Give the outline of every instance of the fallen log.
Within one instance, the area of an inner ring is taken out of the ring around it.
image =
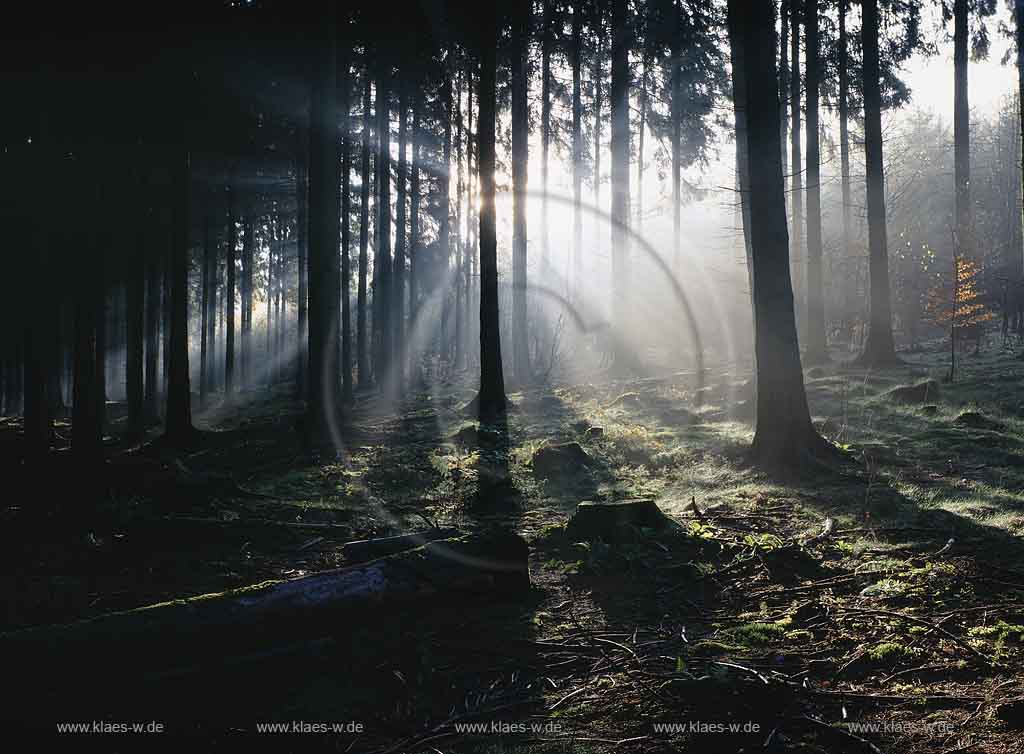
[[[462,534],[455,528],[433,528],[426,531],[387,537],[376,538],[349,542],[342,545],[341,552],[348,564],[354,564],[388,556],[411,549],[433,541],[458,537]]]
[[[66,678],[70,670],[101,669],[104,674],[149,672],[249,652],[271,645],[307,638],[342,633],[348,628],[365,623],[375,613],[396,611],[428,601],[432,608],[449,598],[455,600],[469,594],[499,597],[522,593],[529,588],[528,547],[522,538],[507,530],[498,529],[430,542],[420,547],[359,564],[321,572],[296,579],[271,581],[218,593],[179,599],[62,625],[32,628],[0,634],[0,659],[7,668],[19,668],[41,678],[40,670],[51,669]]]

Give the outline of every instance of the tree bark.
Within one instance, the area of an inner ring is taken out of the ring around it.
[[[860,362],[867,367],[884,367],[898,364],[892,332],[890,294],[887,249],[886,214],[884,190],[883,151],[881,120],[881,103],[878,40],[878,0],[863,0],[862,44],[864,52],[863,81],[865,124],[866,191],[869,238],[870,314],[869,330]]]
[[[351,67],[348,53],[344,52],[340,70],[342,75],[340,108],[341,122],[342,175],[341,200],[341,250],[341,351],[342,403],[348,405],[353,399],[351,311],[350,303],[351,281],[351,168],[352,141],[351,136]]]
[[[209,349],[207,320],[209,315],[210,279],[210,269],[209,260],[212,253],[211,246],[211,221],[208,209],[204,216],[203,225],[203,256],[201,266],[200,334],[200,371],[199,375],[200,389],[200,410],[205,409],[208,402],[208,369]]]
[[[477,400],[480,422],[492,422],[505,414],[506,400],[501,354],[497,258],[495,180],[496,78],[496,45],[498,33],[496,11],[493,6],[486,6],[481,13],[480,43],[479,110],[478,135],[481,190],[480,219],[480,258],[481,292],[480,315],[480,388]]]
[[[553,43],[552,26],[552,7],[551,0],[542,0],[541,79],[541,237],[541,263],[544,268],[549,264],[550,242],[548,193],[550,189],[549,183],[551,126],[551,59]]]
[[[144,348],[145,344],[144,327],[144,305],[146,281],[146,228],[144,223],[146,204],[141,198],[137,205],[137,224],[135,228],[134,251],[129,257],[127,265],[128,280],[126,286],[126,388],[128,408],[127,423],[127,437],[133,441],[142,438],[145,422],[144,389]],[[141,181],[139,181],[139,195],[143,195]]]
[[[806,329],[806,363],[817,364],[828,361],[825,320],[820,172],[819,117],[819,93],[821,82],[821,64],[819,42],[818,0],[805,0],[806,54],[807,146],[807,230]]]
[[[803,271],[806,263],[803,234],[804,219],[803,214],[803,163],[801,151],[801,125],[800,34],[801,0],[791,0],[790,9],[791,35],[790,33],[791,57],[790,101],[791,123],[792,179],[793,231],[791,260],[796,313],[799,333],[806,314],[805,290]]]
[[[188,345],[189,195],[190,171],[188,147],[183,146],[171,154],[175,163],[172,167],[175,180],[172,214],[173,220],[171,257],[169,267],[171,275],[171,315],[169,339],[169,369],[167,407],[164,437],[169,444],[179,447],[188,447],[194,439],[195,430],[192,424]]]
[[[161,293],[159,256],[154,242],[150,241],[145,246],[146,281],[145,322],[146,334],[144,412],[146,422],[155,422],[159,414],[158,366],[160,297]],[[153,234],[152,222],[154,218],[153,207],[147,206],[146,234]]]
[[[529,123],[528,92],[530,0],[517,0],[513,31],[512,110],[511,136],[512,144],[513,220],[513,318],[512,329],[514,374],[518,383],[524,385],[530,382],[531,376],[528,341],[527,280],[527,200]]]
[[[304,398],[308,392],[307,344],[308,340],[308,256],[307,241],[308,219],[308,194],[306,149],[300,141],[297,145],[295,189],[296,199],[296,241],[298,282],[297,295],[297,326],[296,383],[295,390],[297,397]],[[346,201],[347,193],[348,137],[347,114],[347,91],[347,71],[343,69],[341,74],[346,78],[341,90],[344,103],[342,107],[343,139],[343,161],[342,174],[345,184],[342,195],[342,273],[343,307],[347,302],[348,265],[347,260],[348,218]],[[348,362],[344,357],[342,362],[343,376]],[[343,329],[343,348],[345,335],[347,330]]]
[[[408,119],[408,83],[401,79],[398,109],[399,122],[398,141],[398,160],[396,176],[396,190],[397,194],[395,252],[393,267],[393,288],[390,298],[392,310],[392,329],[394,344],[393,368],[395,385],[400,390],[404,381],[405,349],[405,276],[407,249],[407,178],[408,166],[407,159],[408,137],[407,125]],[[401,74],[405,75],[406,71],[402,69]]]
[[[778,85],[772,0],[728,0],[730,37],[740,48],[745,91],[746,137],[749,153],[764,156],[750,162],[750,206],[755,318],[755,345],[757,368],[756,429],[750,457],[758,464],[797,471],[807,456],[825,453],[830,446],[813,430],[804,389],[797,337],[788,254],[788,241],[781,156]]]
[[[852,260],[852,201],[850,159],[849,118],[849,55],[846,19],[849,8],[849,0],[839,0],[838,17],[838,50],[839,54],[838,71],[839,81],[838,106],[840,142],[842,217],[842,239],[841,256],[843,260]],[[849,309],[849,302],[854,285],[845,285],[843,288],[846,299],[843,304],[844,318]]]
[[[333,430],[337,416],[336,398],[338,371],[338,346],[336,320],[339,309],[339,208],[340,204],[337,90],[337,33],[334,3],[326,2],[323,38],[317,41],[313,75],[309,184],[310,199],[309,276],[309,327],[310,391],[307,403],[306,427],[311,434],[310,443],[333,453]]]
[[[583,155],[581,77],[582,53],[582,1],[575,0],[572,7],[572,45],[571,49],[572,85],[572,174],[573,196],[573,229],[571,259],[569,274],[571,298],[576,298],[582,290],[581,280],[582,272],[582,201]]]
[[[612,0],[612,63],[610,93],[611,119],[611,149],[612,159],[611,174],[612,194],[611,217],[612,274],[613,308],[612,326],[618,330],[619,336],[614,339],[615,346],[614,363],[618,371],[626,370],[630,360],[624,349],[626,340],[622,334],[628,329],[629,297],[629,252],[630,188],[629,167],[630,145],[629,98],[630,75],[628,61],[630,30],[629,6],[626,0]]]
[[[379,386],[385,390],[390,390],[391,338],[390,326],[391,258],[391,215],[390,192],[391,165],[390,150],[390,64],[384,61],[384,55],[378,52],[380,58],[376,91],[377,143],[376,168],[378,197],[377,202],[378,215],[376,236],[377,244],[374,273],[374,320],[373,324],[375,348],[373,369]]]
[[[235,373],[235,308],[236,286],[236,257],[237,235],[234,210],[235,206],[234,196],[235,190],[232,182],[228,187],[228,233],[226,265],[225,324],[226,333],[225,338],[225,400],[230,400],[234,393],[235,387],[234,381]]]
[[[962,252],[969,256],[974,254],[971,229],[970,183],[970,145],[968,79],[968,51],[969,21],[967,0],[954,0],[953,6],[954,26],[954,137],[955,211],[957,230],[957,242]]]
[[[359,388],[369,387],[370,379],[367,345],[367,291],[370,189],[370,143],[371,121],[371,83],[368,62],[364,71],[363,104],[363,119],[361,139],[362,160],[361,171],[359,276],[357,296],[357,371]]]

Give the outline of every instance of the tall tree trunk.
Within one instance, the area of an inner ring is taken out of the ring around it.
[[[958,249],[954,249],[954,253],[971,255],[974,251],[971,229],[970,182],[970,148],[968,78],[968,48],[969,24],[967,0],[954,0],[953,8],[954,22],[954,162],[955,184],[955,211]]]
[[[452,112],[453,108],[451,79],[453,72],[450,65],[453,50],[449,47],[441,66],[441,88],[443,143],[442,164],[439,168],[441,177],[440,196],[439,202],[441,215],[439,219],[438,240],[442,253],[446,272],[451,264],[451,236],[450,167],[452,159],[453,123]],[[441,323],[443,348],[446,356],[450,357],[450,345],[447,335],[447,324],[450,306],[449,297],[445,297]]]
[[[95,463],[102,455],[102,423],[99,411],[100,391],[97,381],[97,363],[99,358],[96,335],[98,314],[101,309],[97,304],[97,289],[102,290],[104,283],[91,259],[84,255],[79,264],[78,284],[75,296],[75,314],[74,373],[71,440],[72,454],[85,465]],[[7,413],[12,413],[8,396]],[[93,211],[98,210],[98,196]],[[94,253],[99,254],[101,249],[95,248]],[[81,218],[88,224],[89,218]]]
[[[517,0],[513,32],[512,109],[511,137],[512,141],[513,221],[513,319],[512,328],[514,373],[519,384],[527,384],[531,379],[528,341],[527,300],[527,199],[529,123],[528,92],[530,4],[527,0]]]
[[[295,191],[296,195],[296,242],[298,283],[297,292],[297,313],[296,396],[301,398],[306,396],[308,385],[307,349],[308,329],[308,261],[307,240],[308,218],[308,192],[306,151],[303,144],[298,143],[297,150]],[[342,273],[343,307],[347,305],[347,286],[349,272],[347,258],[348,224],[347,189],[348,151],[347,91],[347,72],[343,67],[342,74],[346,82],[342,84],[343,162],[342,172],[345,183],[342,195]],[[342,329],[343,348],[351,346],[343,341],[347,331]],[[348,363],[344,356],[342,362],[343,376]]]
[[[501,353],[497,255],[495,191],[496,67],[497,26],[496,11],[491,5],[483,14],[485,23],[481,25],[478,140],[481,189],[480,218],[480,256],[481,292],[480,315],[480,388],[477,400],[480,422],[491,422],[505,413],[506,399]]]
[[[462,133],[463,129],[461,106],[461,72],[456,78],[455,101],[455,131],[454,142],[455,160],[457,168],[455,212],[455,315],[454,366],[461,369],[464,364],[464,318],[463,301],[466,288],[464,284],[464,253],[462,239],[462,205],[464,186]]]
[[[127,424],[127,437],[133,442],[143,436],[145,421],[144,390],[144,346],[145,342],[144,327],[144,305],[146,282],[146,227],[144,222],[146,205],[140,198],[137,207],[137,221],[134,253],[129,256],[127,267],[128,278],[126,286],[126,394],[128,407]],[[138,181],[139,196],[144,196],[142,182]]]
[[[800,109],[801,97],[800,64],[800,22],[802,13],[801,0],[791,0],[790,11],[791,32],[790,36],[791,56],[790,102],[791,124],[793,231],[791,260],[796,313],[799,333],[805,314],[805,290],[803,273],[806,262],[803,235],[803,179],[802,172],[804,168],[801,151],[801,113]]]
[[[734,123],[736,150],[735,167],[735,183],[737,190],[736,216],[739,220],[737,224],[745,256],[750,296],[752,323],[756,330],[757,313],[754,298],[754,266],[751,233],[750,197],[751,185],[751,164],[747,132],[749,127],[747,116],[747,89],[745,49],[742,38],[738,36],[742,31],[731,14],[728,19],[732,77],[732,95],[734,106]],[[784,145],[780,137],[780,164]],[[785,91],[780,83],[776,91]],[[755,384],[757,374],[755,353]],[[730,3],[729,12],[733,13],[733,7]]]
[[[646,126],[646,117],[648,106],[647,81],[648,73],[648,61],[645,53],[641,59],[640,91],[638,99],[639,115],[637,138],[637,180],[635,221],[637,233],[643,233],[643,220],[644,202],[643,195],[645,136]]]
[[[398,143],[398,160],[396,176],[396,186],[397,196],[396,219],[395,254],[393,266],[393,288],[390,299],[392,306],[392,329],[394,340],[394,370],[396,386],[400,389],[404,381],[405,361],[405,277],[407,249],[407,175],[408,169],[407,158],[408,136],[407,126],[408,116],[408,82],[401,78],[398,110],[399,120]],[[407,70],[405,66],[401,70],[401,77],[407,76]]]
[[[357,295],[357,371],[359,388],[364,388],[370,385],[370,378],[367,345],[367,293],[370,181],[371,90],[369,64],[367,63],[364,73],[363,99],[362,103],[363,117],[361,140],[361,154],[362,160],[361,171],[359,275]]]
[[[749,162],[751,238],[754,270],[755,346],[757,369],[756,426],[751,452],[752,459],[762,465],[798,470],[806,456],[828,453],[829,446],[812,427],[804,389],[793,304],[793,295],[788,259],[788,242],[781,157],[778,86],[772,0],[729,0],[728,11],[731,39],[740,43],[732,48],[735,62],[739,46],[745,88],[745,112],[748,153],[763,156]]]
[[[476,141],[473,131],[473,102],[475,65],[470,61],[467,65],[467,172],[469,199],[467,211],[467,232],[468,242],[467,251],[469,266],[466,272],[468,284],[467,289],[470,293],[466,298],[467,322],[470,336],[468,340],[471,345],[475,338],[478,342],[478,323],[472,315],[474,309],[473,304],[479,305],[478,287],[473,284],[473,280],[478,280],[478,264],[477,225],[472,220],[473,209],[474,205],[473,200],[476,196],[476,184],[474,156]],[[478,354],[473,353],[474,363],[478,360]]]
[[[605,38],[604,29],[604,1],[600,0],[593,5],[595,14],[593,34],[596,47],[593,57],[593,69],[591,75],[594,89],[593,158],[593,180],[594,206],[595,210],[600,210],[602,115],[602,92],[604,49]],[[594,248],[595,252],[599,252],[601,248],[601,234],[604,230],[603,223],[594,223],[595,235]]]
[[[806,362],[812,364],[821,363],[828,360],[825,321],[820,172],[819,121],[819,93],[821,81],[821,65],[819,39],[818,0],[805,0],[806,55],[807,141],[807,276],[806,282],[807,300],[806,340],[807,346]]]
[[[159,415],[158,367],[160,295],[161,291],[159,270],[160,270],[159,256],[154,242],[150,241],[145,245],[146,283],[145,320],[146,334],[144,412],[146,422],[155,422]],[[150,236],[154,234],[153,221],[156,213],[149,208],[145,232]],[[76,349],[79,340],[76,336]]]
[[[374,312],[374,327],[376,351],[374,355],[374,369],[378,384],[383,389],[390,389],[391,341],[390,323],[391,261],[391,215],[390,192],[391,165],[390,152],[390,66],[381,54],[376,93],[376,106],[378,145],[376,165],[378,194],[377,251],[375,263]]]
[[[1018,79],[1018,105],[1019,137],[1017,153],[1020,160],[1016,166],[1020,177],[1019,195],[1024,201],[1024,0],[1015,0],[1016,38],[1016,59]],[[1015,266],[1017,272],[1015,281],[1017,321],[1018,332],[1024,325],[1024,290],[1021,276],[1024,271],[1024,250],[1018,248],[1013,252],[1017,258]],[[1024,203],[1022,203],[1021,214],[1016,220],[1021,227],[1020,239],[1024,240]]]
[[[628,326],[629,264],[629,236],[627,231],[630,217],[629,205],[630,201],[629,159],[630,151],[629,96],[630,76],[628,60],[630,30],[629,8],[627,0],[612,0],[612,63],[610,93],[611,119],[611,187],[612,191],[611,222],[613,314],[612,326],[618,330],[614,359],[616,367],[620,372],[627,367],[624,332]]]
[[[256,234],[256,222],[255,211],[251,206],[247,208],[242,228],[242,323],[241,382],[244,388],[252,385],[253,375],[253,290],[256,285],[256,264],[255,260]]]
[[[235,370],[235,307],[236,285],[236,253],[237,241],[235,217],[234,211],[235,205],[234,199],[235,189],[232,181],[228,188],[228,235],[226,264],[225,321],[225,383],[224,392],[226,401],[232,398],[235,388],[234,380]]]
[[[670,146],[672,198],[673,242],[673,268],[676,275],[681,275],[682,254],[681,239],[681,124],[683,103],[682,98],[682,16],[679,0],[673,0],[673,28],[671,40],[670,63]]]
[[[172,245],[169,269],[171,276],[171,315],[169,339],[169,369],[165,435],[167,442],[178,447],[188,446],[193,440],[195,432],[192,424],[188,345],[189,196],[190,169],[188,148],[183,147],[171,155],[177,163],[171,167],[175,178],[172,212]]]
[[[207,321],[209,310],[208,304],[210,295],[210,270],[209,259],[212,254],[211,245],[211,219],[208,210],[204,216],[203,239],[203,255],[201,267],[200,342],[200,371],[199,375],[200,391],[200,410],[205,409],[207,405],[209,386],[207,377],[208,371],[209,347]]]
[[[574,0],[572,14],[572,39],[571,56],[572,78],[572,174],[573,196],[573,229],[571,259],[569,274],[571,297],[575,298],[582,290],[581,282],[582,268],[582,167],[583,155],[581,79],[582,49],[582,29],[581,0]]]
[[[351,168],[352,141],[351,136],[351,86],[350,73],[351,67],[348,54],[344,51],[342,64],[340,68],[342,77],[341,92],[342,163],[341,226],[341,324],[342,328],[341,343],[342,402],[347,405],[352,402],[353,394],[352,366],[352,342],[350,301],[351,283]]]
[[[778,85],[780,102],[780,116],[781,162],[784,180],[788,175],[789,98],[788,93],[791,74],[788,55],[789,41],[789,23],[792,0],[780,0],[779,49],[780,66],[778,75],[779,81]]]
[[[411,138],[412,142],[410,185],[410,243],[409,294],[410,334],[415,335],[416,330],[415,325],[419,311],[420,287],[420,276],[419,265],[422,249],[420,234],[419,212],[420,208],[420,150],[419,143],[421,100],[421,89],[417,86],[413,94]],[[419,378],[417,365],[409,364],[413,379]]]
[[[881,118],[881,102],[878,39],[878,0],[863,0],[862,44],[864,52],[863,79],[865,122],[866,193],[869,236],[870,318],[868,334],[860,361],[864,366],[879,367],[898,364],[893,338],[891,320],[891,305],[888,268]]]
[[[541,78],[541,251],[541,265],[546,268],[549,263],[550,243],[549,220],[549,206],[548,193],[550,189],[549,183],[551,127],[551,61],[553,42],[552,25],[552,0],[542,0]]]
[[[840,141],[842,216],[842,239],[841,256],[843,260],[852,260],[852,203],[849,126],[849,53],[846,23],[850,0],[839,0],[838,19],[839,85],[838,102]],[[843,303],[844,319],[848,310],[853,285],[843,285],[845,299]]]
[[[306,428],[311,434],[311,443],[332,451],[332,429],[335,425],[338,366],[338,346],[335,325],[339,304],[339,215],[340,193],[339,184],[337,88],[337,34],[334,3],[328,2],[322,40],[317,40],[313,74],[309,175],[310,221],[309,248],[309,329],[310,389],[307,404]]]

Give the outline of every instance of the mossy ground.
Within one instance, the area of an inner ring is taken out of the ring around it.
[[[473,396],[471,377],[412,395],[398,408],[374,396],[362,396],[350,415],[339,460],[308,464],[292,426],[302,407],[283,391],[199,416],[203,447],[182,460],[193,471],[225,472],[254,497],[212,492],[170,505],[139,495],[107,498],[86,525],[70,531],[27,516],[28,499],[8,510],[8,581],[7,627],[53,622],[315,571],[340,564],[343,541],[422,528],[429,522],[468,528],[498,520],[513,526],[530,542],[535,592],[525,604],[472,605],[442,614],[401,619],[387,632],[369,629],[293,665],[289,681],[269,690],[258,682],[261,668],[226,676],[216,688],[267,719],[363,720],[368,734],[341,742],[342,750],[539,752],[560,751],[730,751],[760,748],[774,729],[773,747],[808,751],[856,750],[862,744],[802,719],[952,723],[955,735],[872,733],[869,738],[885,752],[1007,751],[1020,744],[1020,732],[992,713],[999,701],[1019,697],[1024,596],[1024,364],[1010,349],[962,359],[958,380],[922,405],[895,404],[884,393],[946,372],[943,351],[914,353],[904,369],[869,374],[833,364],[806,381],[809,404],[824,435],[845,451],[846,461],[797,482],[769,477],[743,462],[753,432],[741,403],[749,398],[748,373],[714,369],[702,383],[684,373],[652,379],[550,387],[513,394],[506,435],[480,451],[462,408]],[[653,497],[682,527],[668,536],[645,533],[625,544],[569,542],[562,527],[579,501]],[[565,478],[537,479],[529,461],[539,446],[578,441],[592,460],[586,468]],[[722,718],[762,723],[760,736],[654,733],[651,720]],[[455,720],[558,721],[558,730],[509,736],[456,734]],[[505,458],[511,483],[481,488],[481,457]],[[956,421],[967,410],[993,421]],[[832,535],[816,539],[827,517],[833,520]],[[241,693],[240,676],[260,692]],[[114,462],[135,451],[117,446]]]

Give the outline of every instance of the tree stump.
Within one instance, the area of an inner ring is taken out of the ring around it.
[[[576,511],[566,527],[566,533],[571,539],[582,540],[624,541],[634,538],[640,529],[649,529],[659,532],[663,532],[677,525],[664,514],[652,499],[633,499],[613,502],[601,502],[585,501],[578,504]]]

